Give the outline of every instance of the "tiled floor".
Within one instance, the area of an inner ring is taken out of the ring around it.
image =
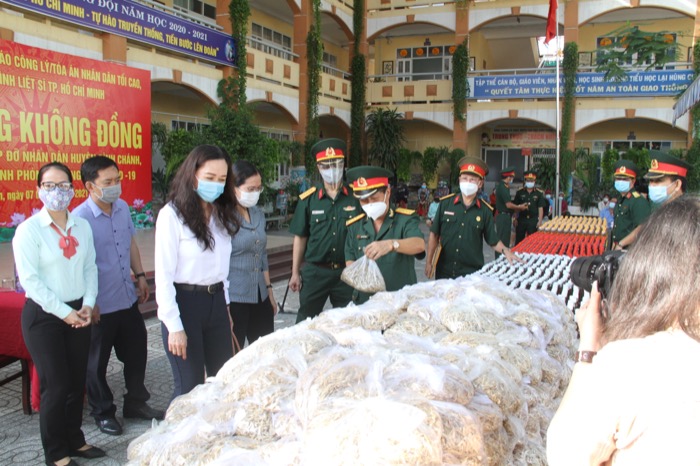
[[[21,404],[20,379],[0,387],[0,465],[39,465],[44,463],[43,455],[39,433],[39,417],[37,413],[28,416],[23,414]],[[150,406],[160,409],[166,408],[172,393],[172,376],[169,364],[164,353],[159,322],[155,317],[146,321],[148,333],[148,361],[146,383],[151,393]],[[119,465],[127,463],[127,445],[150,427],[151,422],[131,419],[123,423],[124,433],[118,437],[102,434],[97,428],[86,409],[84,413],[83,429],[88,442],[104,449],[108,457],[95,460],[77,460],[78,464],[101,465]],[[108,380],[114,393],[120,420],[123,389],[122,365],[113,354],[108,371]],[[283,328],[294,324],[298,307],[298,294],[289,292],[285,307],[286,313],[278,315],[275,322],[275,329]],[[144,260],[145,270],[152,270],[153,232],[140,232],[137,238]],[[272,232],[269,236],[269,248],[291,243],[291,237],[286,231]],[[274,294],[278,301],[283,301],[287,281],[274,283]],[[0,249],[0,264],[6,268],[7,259],[12,257],[7,244],[1,244]],[[416,261],[416,270],[419,282],[425,280],[423,273],[425,261]],[[486,262],[493,260],[493,250],[484,244]],[[19,363],[0,370],[0,378],[11,369],[16,371]],[[422,228],[427,235],[427,229],[423,223]],[[0,268],[0,277],[4,277],[3,272]]]

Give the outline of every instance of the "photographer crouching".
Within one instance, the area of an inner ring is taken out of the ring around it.
[[[548,429],[547,454],[549,466],[602,465],[700,465],[700,372],[696,369],[700,356],[700,287],[697,282],[700,272],[700,197],[685,196],[664,205],[651,215],[642,228],[636,242],[627,254],[616,259],[619,265],[611,282],[607,298],[603,301],[597,287],[605,288],[606,283],[594,283],[590,298],[577,313],[580,341],[573,373],[567,391]]]

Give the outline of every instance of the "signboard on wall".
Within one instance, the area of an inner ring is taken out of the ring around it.
[[[236,62],[237,46],[230,35],[179,17],[162,10],[129,0],[0,0],[5,3],[90,28],[123,36],[133,40],[168,49],[201,59],[231,66]]]
[[[604,73],[583,72],[577,73],[575,96],[580,97],[649,97],[674,96],[685,90],[693,79],[693,70],[657,70],[629,72],[626,80],[621,82],[604,81]],[[470,87],[473,91],[470,97],[480,99],[556,98],[556,75],[550,72],[546,74],[480,76],[469,78]],[[560,93],[563,97],[563,76],[560,76]]]
[[[54,160],[70,167],[74,179],[75,195],[71,209],[86,199],[87,193],[80,179],[80,164],[91,155],[104,155],[116,160],[122,174],[123,199],[131,206],[132,216],[138,228],[153,226],[153,218],[150,210],[151,192],[151,115],[150,72],[120,65],[92,60],[0,40],[0,240],[9,240],[18,224],[43,205],[36,195],[38,168]]]

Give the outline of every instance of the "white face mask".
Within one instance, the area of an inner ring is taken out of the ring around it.
[[[366,215],[372,220],[376,220],[386,213],[387,209],[387,204],[383,201],[379,201],[375,202],[372,202],[361,206]],[[385,198],[386,200],[386,193]]]
[[[525,184],[526,188],[530,189],[534,188],[535,184],[534,182],[526,182]]]
[[[610,209],[614,209],[616,205],[616,202],[612,201],[614,202],[609,202],[608,206],[609,206]]]
[[[249,192],[242,191],[237,189],[237,200],[242,206],[247,208],[255,206],[258,202],[261,193],[257,191]]]
[[[460,190],[463,195],[468,197],[469,196],[474,195],[478,190],[479,189],[478,184],[470,182],[460,182],[459,187],[460,185]]]
[[[340,182],[342,178],[343,172],[343,167],[344,166],[340,165],[335,167],[327,169],[319,170],[320,175],[325,182],[329,184],[336,184]]]

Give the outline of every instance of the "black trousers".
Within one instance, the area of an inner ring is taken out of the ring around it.
[[[274,312],[269,295],[263,302],[258,289],[258,303],[247,303],[231,302],[229,307],[230,313],[233,323],[233,332],[242,349],[244,347],[246,338],[250,345],[259,338],[273,332],[274,330]]]
[[[147,331],[136,301],[130,308],[101,315],[99,323],[92,325],[91,334],[91,345],[88,359],[87,382],[87,392],[92,416],[96,419],[100,420],[114,417],[116,412],[113,394],[107,382],[106,375],[112,348],[114,348],[117,359],[123,363],[123,373],[127,392],[124,396],[124,405],[138,406],[143,404],[151,397],[144,384],[147,359]]]
[[[173,372],[174,382],[173,398],[189,392],[196,386],[204,382],[206,369],[206,376],[215,376],[224,363],[234,355],[230,316],[227,311],[225,298],[223,289],[215,294],[198,291],[184,291],[177,288],[176,299],[180,311],[180,315],[187,338],[186,359],[172,354],[168,349],[168,331],[164,324],[161,324],[164,347]]]
[[[28,298],[23,309],[21,318],[23,337],[38,372],[40,383],[41,402],[40,411],[40,433],[46,461],[57,461],[69,455],[71,450],[80,448],[86,444],[82,429],[82,412],[88,354],[90,343],[90,327],[75,329],[56,316],[46,312],[32,300]],[[67,304],[74,309],[81,309],[82,299]]]
[[[537,230],[537,226],[538,220],[536,216],[532,218],[523,218],[519,219],[516,228],[516,245],[523,241],[528,235],[534,234]]]

